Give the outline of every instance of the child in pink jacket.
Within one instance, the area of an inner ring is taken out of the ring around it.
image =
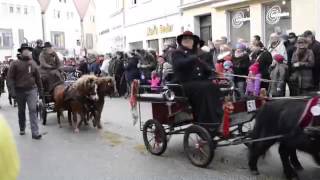
[[[157,75],[156,71],[152,71],[151,78],[152,79],[147,81],[151,84],[151,89],[152,91],[156,91],[159,90],[159,86],[161,81],[159,76]]]
[[[260,63],[256,62],[250,66],[249,69],[249,76],[247,80],[246,95],[253,96],[259,96],[260,92],[261,76],[260,70],[259,68],[259,64]]]

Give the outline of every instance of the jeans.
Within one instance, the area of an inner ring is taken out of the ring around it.
[[[38,92],[36,88],[29,90],[24,90],[16,89],[16,98],[18,105],[18,110],[19,126],[21,131],[24,131],[26,127],[26,113],[25,115],[26,103],[28,106],[29,114],[29,118],[30,122],[32,135],[35,136],[39,135],[38,119],[37,114],[37,108]]]

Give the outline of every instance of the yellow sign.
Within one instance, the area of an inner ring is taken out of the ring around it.
[[[173,31],[173,25],[165,24],[167,25],[160,25],[159,27],[155,25],[151,27],[148,27],[147,32],[147,36],[153,36],[155,35],[168,33]]]

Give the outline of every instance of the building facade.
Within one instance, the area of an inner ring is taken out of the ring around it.
[[[99,44],[104,48],[98,48],[103,52],[108,52],[118,50],[147,49],[149,48],[158,51],[156,52],[161,52],[167,44],[174,43],[176,35],[181,32],[181,15],[178,7],[180,4],[180,0],[171,0],[169,5],[161,0],[117,0],[107,4],[112,7],[109,11],[114,12],[109,15],[104,27],[99,33]]]
[[[0,26],[0,58],[1,62],[6,57],[16,57],[17,50],[22,42],[34,42],[38,39],[42,39],[42,27],[40,6],[37,0],[0,0],[0,13],[1,17]],[[66,56],[73,56],[77,43],[81,36],[80,19],[75,7],[73,0],[51,0],[48,8],[45,14],[45,41],[50,41],[56,49]],[[94,50],[96,47],[96,43],[97,39],[95,25],[95,5],[93,0],[91,0],[87,13],[84,19],[85,46],[89,52]]]
[[[201,37],[204,41],[220,39],[222,36],[226,36],[233,45],[240,39],[244,39],[248,41],[255,35],[260,35],[265,44],[268,44],[270,34],[274,32],[283,33],[295,32],[297,35],[302,34],[306,29],[315,32],[317,39],[320,39],[320,0],[309,0],[305,1],[299,0],[172,0],[168,1],[158,0],[115,0],[112,5],[113,9],[113,13],[104,19],[104,24],[109,27],[103,29],[100,33],[99,39],[104,39],[99,44],[118,50],[127,50],[141,48],[148,49],[146,48],[156,49],[160,54],[166,43],[174,41],[176,36],[185,30],[189,30]],[[108,52],[107,48],[102,49]],[[111,4],[111,1],[105,4]]]

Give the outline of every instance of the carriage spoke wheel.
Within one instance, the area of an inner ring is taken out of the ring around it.
[[[151,119],[146,122],[143,127],[143,137],[146,149],[152,154],[156,155],[160,155],[165,152],[167,145],[167,140],[166,133],[164,128],[158,121],[154,120]]]
[[[208,131],[200,126],[196,125],[191,125],[186,131],[184,137],[184,150],[192,164],[199,167],[207,167],[211,162],[214,156],[214,146],[213,141]]]

